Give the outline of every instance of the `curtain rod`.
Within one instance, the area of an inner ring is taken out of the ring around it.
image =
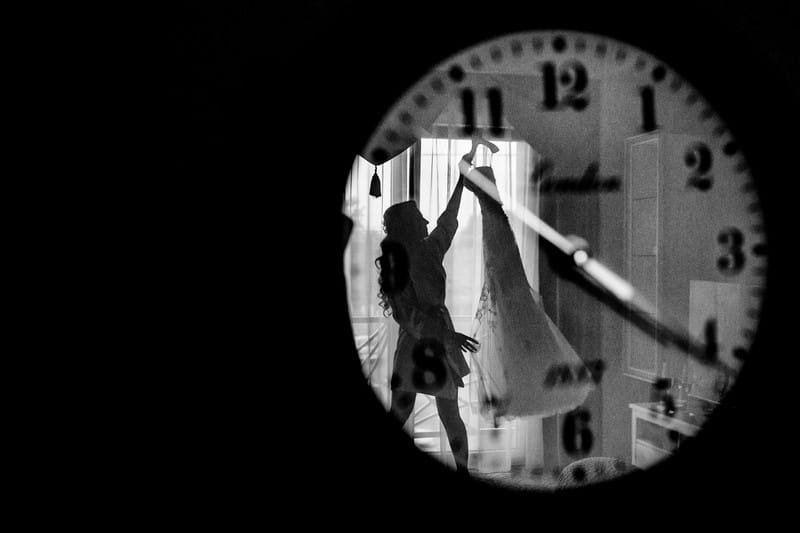
[[[460,127],[462,128],[468,126],[467,124],[442,123],[433,123],[432,126],[447,127]],[[472,125],[474,128],[484,130],[484,132],[490,132],[492,128],[491,126]],[[509,126],[502,126],[494,129],[510,130],[514,130],[516,128]]]

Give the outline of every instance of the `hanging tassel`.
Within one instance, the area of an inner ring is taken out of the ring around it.
[[[371,181],[369,194],[374,197],[377,198],[381,197],[381,184],[380,179],[377,173],[377,165],[375,171],[372,177]]]

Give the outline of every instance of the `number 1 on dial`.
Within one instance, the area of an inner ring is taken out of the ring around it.
[[[655,103],[654,90],[652,86],[644,86],[639,89],[641,99],[642,121],[642,132],[648,132],[656,130],[658,127],[656,123],[655,110]]]

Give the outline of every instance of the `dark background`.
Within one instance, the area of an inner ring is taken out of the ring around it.
[[[788,393],[793,387],[795,301],[787,291],[793,284],[795,160],[798,119],[798,48],[794,36],[799,18],[788,2],[733,7],[719,2],[614,3],[610,5],[526,2],[316,2],[284,4],[184,5],[174,26],[175,77],[168,94],[178,120],[166,128],[170,156],[163,187],[181,192],[168,220],[167,261],[176,266],[164,284],[180,294],[178,337],[160,362],[168,392],[155,404],[144,428],[158,444],[151,491],[177,495],[194,518],[215,512],[233,521],[251,513],[268,522],[286,511],[291,525],[318,519],[329,526],[361,523],[368,528],[470,526],[477,517],[504,529],[520,518],[525,527],[684,526],[698,520],[731,525],[747,515],[760,523],[776,520],[787,510],[783,483],[792,483],[796,450],[796,409]],[[476,42],[505,33],[537,29],[579,30],[604,34],[641,48],[675,66],[713,104],[743,148],[760,189],[769,246],[769,278],[761,325],[748,364],[748,370],[720,410],[719,420],[681,458],[608,486],[552,496],[504,492],[475,483],[461,483],[401,437],[361,378],[349,324],[341,259],[341,196],[352,160],[386,110],[403,91],[440,60]],[[340,435],[343,427],[362,432],[371,445],[357,447]],[[411,487],[427,487],[425,503]]]

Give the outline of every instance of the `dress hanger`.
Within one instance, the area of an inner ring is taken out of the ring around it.
[[[496,145],[487,140],[481,135],[480,131],[476,128],[472,136],[472,146],[470,152],[461,158],[471,165],[474,157],[478,146],[482,145],[486,146],[490,150],[492,154],[496,153],[500,150]]]

